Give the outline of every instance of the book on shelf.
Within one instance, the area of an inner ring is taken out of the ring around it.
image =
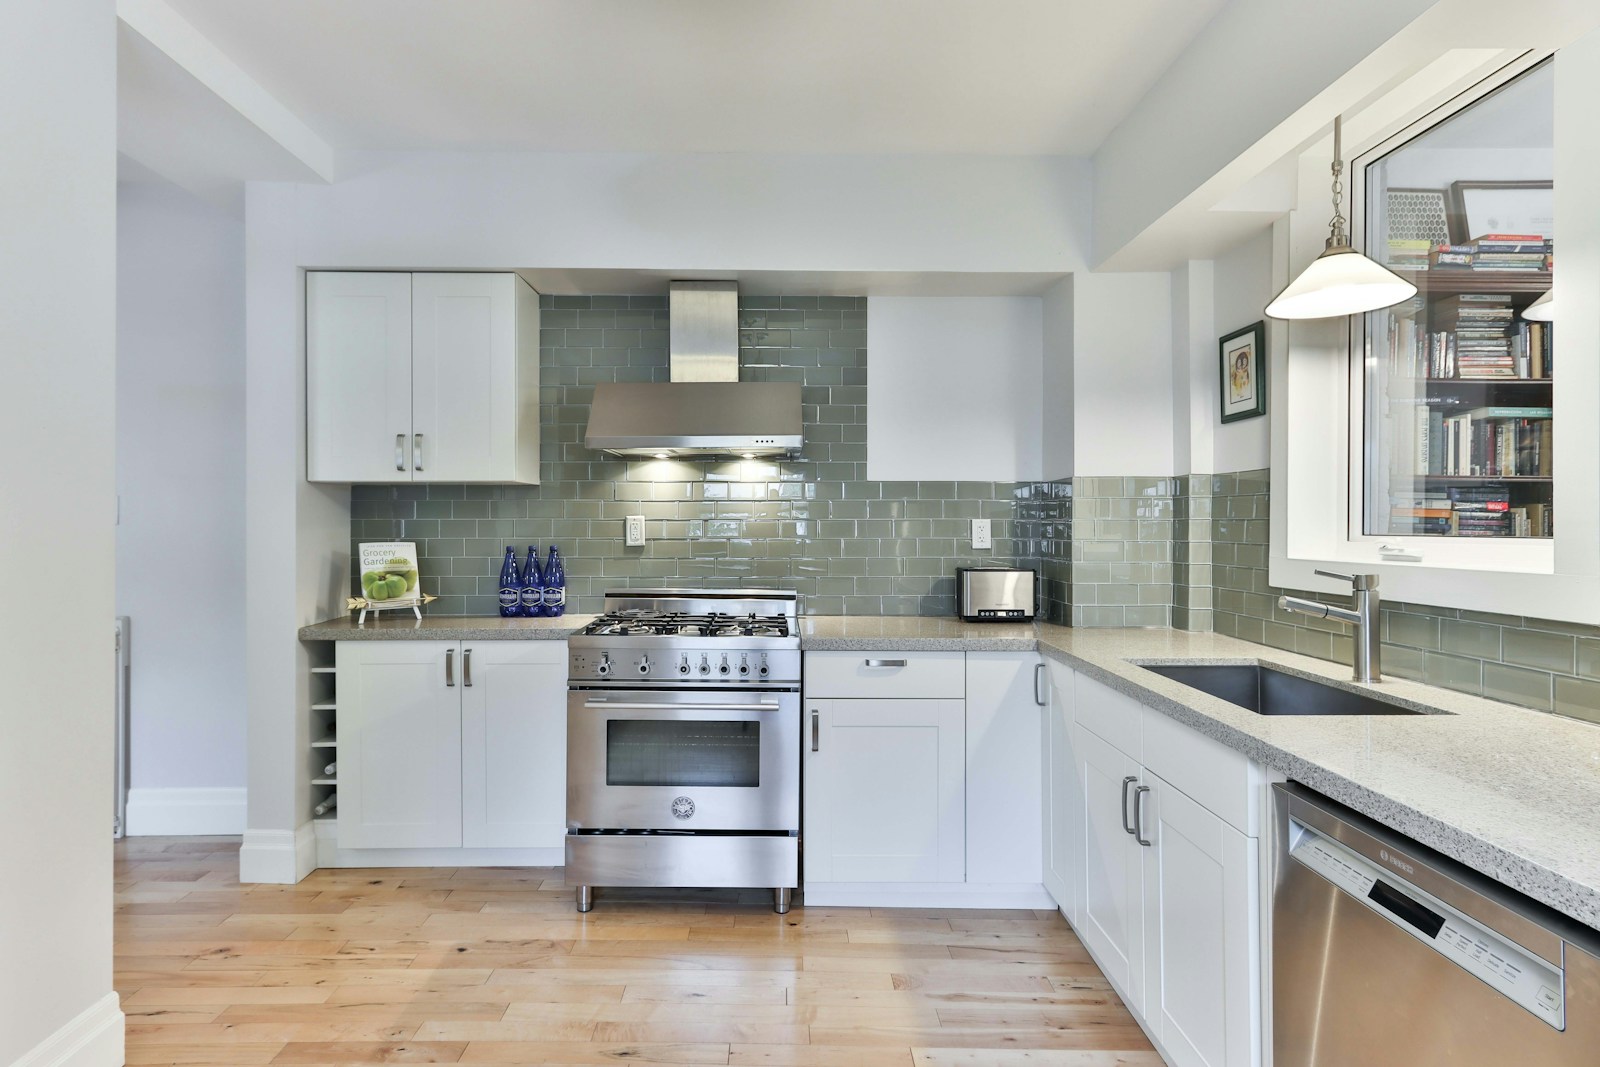
[[[1436,425],[1430,418],[1426,441],[1419,441],[1416,450],[1417,472],[1453,477],[1516,477],[1549,478],[1552,470],[1552,418],[1547,415],[1515,415],[1485,414],[1489,412],[1520,410],[1512,408],[1482,408],[1441,418]],[[1526,408],[1521,410],[1547,412],[1551,409]]]

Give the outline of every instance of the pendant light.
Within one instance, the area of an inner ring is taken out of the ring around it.
[[[1346,220],[1342,212],[1343,164],[1341,157],[1342,118],[1334,119],[1334,157],[1332,165],[1332,196],[1334,211],[1325,250],[1292,282],[1266,306],[1265,315],[1280,319],[1313,319],[1345,316],[1391,306],[1415,295],[1416,287],[1353,248],[1345,232]]]
[[[1554,317],[1553,290],[1548,290],[1523,310],[1520,316],[1526,320],[1545,322],[1552,322]]]

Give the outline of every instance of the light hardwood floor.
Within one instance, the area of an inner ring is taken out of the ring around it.
[[[1159,1067],[1159,1059],[1062,918],[1051,912],[796,908],[786,917],[771,913],[768,894],[599,892],[593,913],[578,915],[557,868],[321,870],[297,886],[239,886],[236,838],[136,838],[117,844],[116,986],[127,1014],[129,1065],[440,1063],[816,1067]]]

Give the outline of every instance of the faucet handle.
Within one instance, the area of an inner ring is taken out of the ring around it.
[[[1374,590],[1378,588],[1379,574],[1346,574],[1317,569],[1313,572],[1318,575],[1350,583],[1353,590]]]

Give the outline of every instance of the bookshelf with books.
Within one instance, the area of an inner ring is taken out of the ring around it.
[[[1369,494],[1367,532],[1382,535],[1482,537],[1549,537],[1553,535],[1554,350],[1551,323],[1525,320],[1520,313],[1551,285],[1549,270],[1508,270],[1496,268],[1430,265],[1405,275],[1418,285],[1418,295],[1407,303],[1375,314],[1373,345],[1382,349],[1381,367],[1369,368],[1369,390],[1378,385],[1384,401],[1387,514],[1380,500]],[[1499,245],[1513,247],[1538,245],[1541,267],[1549,267],[1549,241],[1512,236],[1494,238]],[[1473,250],[1492,244],[1482,240],[1460,247]]]

